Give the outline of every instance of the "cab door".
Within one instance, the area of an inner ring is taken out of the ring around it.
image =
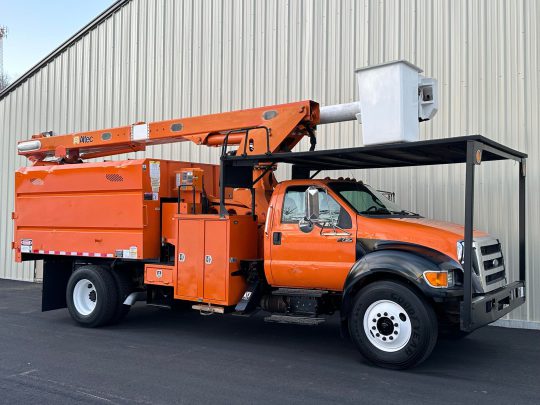
[[[319,203],[321,220],[327,221],[326,225],[320,224],[315,224],[309,233],[301,231],[298,223],[304,216],[304,193],[308,186],[304,186],[289,186],[276,202],[276,206],[273,211],[272,228],[269,235],[270,241],[270,267],[272,278],[272,285],[284,287],[325,289],[338,291],[342,290],[347,275],[356,258],[356,222],[353,216],[338,199],[327,190],[319,187]]]

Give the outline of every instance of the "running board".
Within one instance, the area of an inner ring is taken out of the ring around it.
[[[281,323],[286,324],[312,325],[317,325],[325,322],[325,318],[307,317],[296,316],[286,315],[277,315],[275,314],[264,318],[265,322]]]
[[[296,296],[301,297],[307,297],[318,298],[323,296],[329,292],[325,290],[310,289],[292,288],[279,288],[276,290],[272,291],[272,295]]]

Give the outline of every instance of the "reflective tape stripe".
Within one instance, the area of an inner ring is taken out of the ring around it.
[[[88,252],[82,252],[72,251],[68,252],[64,251],[33,249],[31,253],[37,254],[60,255],[82,256],[89,257],[102,257],[113,258],[115,257],[113,253]]]

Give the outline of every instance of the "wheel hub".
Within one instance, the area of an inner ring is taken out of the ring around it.
[[[389,300],[380,300],[371,304],[366,311],[364,317],[364,332],[371,343],[377,348],[386,352],[394,352],[400,350],[407,344],[410,339],[412,331],[410,320],[405,310],[398,304]]]
[[[377,330],[383,335],[388,336],[392,334],[394,330],[394,325],[392,321],[389,318],[385,317],[381,317],[377,322]]]
[[[73,301],[75,308],[80,315],[86,316],[90,315],[94,310],[97,304],[98,296],[97,291],[94,284],[90,280],[86,279],[81,279],[74,286],[72,295]]]

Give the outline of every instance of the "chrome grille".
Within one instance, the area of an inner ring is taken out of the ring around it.
[[[497,239],[490,237],[485,238],[476,238],[473,243],[475,258],[475,271],[478,276],[483,292],[489,292],[506,285],[506,273],[504,260],[500,243]]]

